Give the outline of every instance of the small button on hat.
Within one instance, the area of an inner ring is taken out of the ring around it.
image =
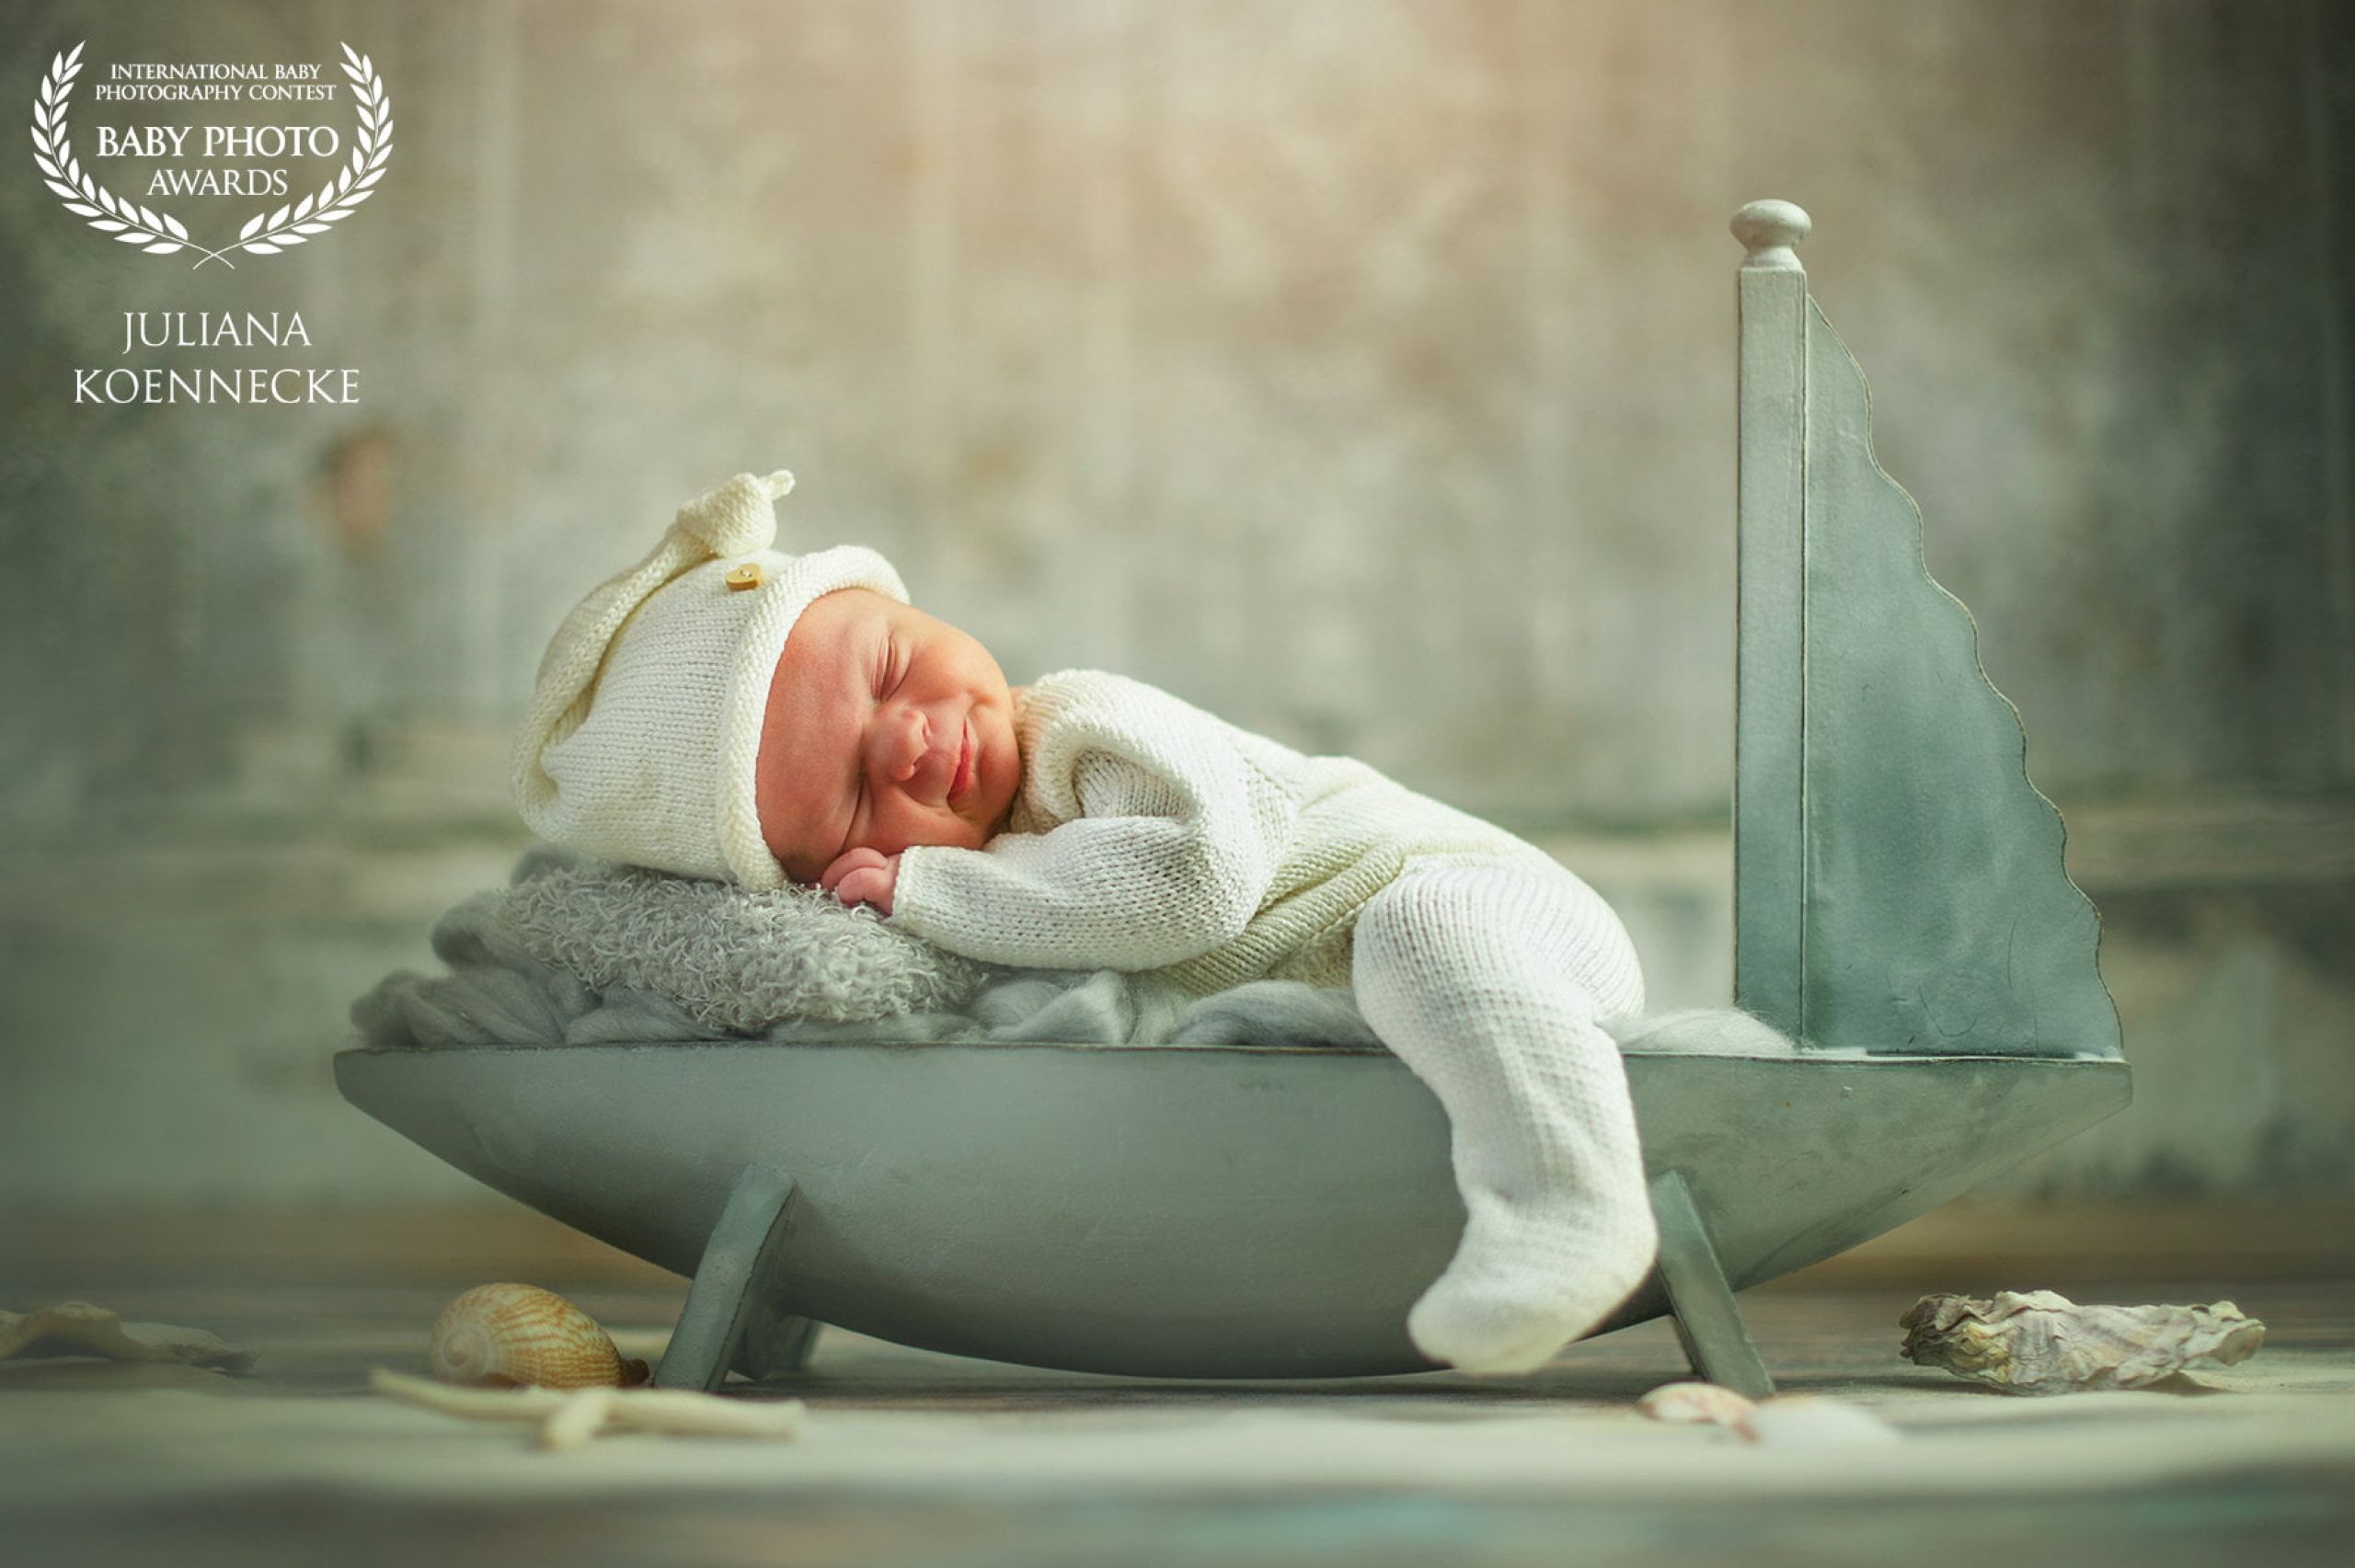
[[[611,860],[768,891],[787,879],[762,837],[755,803],[755,770],[773,671],[795,621],[815,598],[845,588],[866,588],[905,604],[909,596],[890,563],[865,546],[842,545],[797,555],[776,551],[775,502],[793,487],[793,475],[782,470],[764,475],[741,474],[682,507],[652,553],[589,593],[564,620],[544,655],[511,761],[513,793],[525,823],[545,841]]]

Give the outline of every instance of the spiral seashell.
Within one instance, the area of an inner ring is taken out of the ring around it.
[[[537,1386],[560,1389],[633,1386],[649,1380],[646,1362],[622,1358],[609,1334],[576,1305],[547,1290],[523,1284],[495,1283],[472,1288],[450,1302],[434,1323],[427,1357],[433,1378],[445,1383],[494,1387]]]

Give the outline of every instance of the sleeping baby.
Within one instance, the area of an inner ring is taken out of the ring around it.
[[[1134,680],[1098,671],[1060,671],[1015,689],[975,639],[915,608],[889,562],[858,545],[791,555],[775,551],[774,502],[793,482],[785,473],[740,476],[686,506],[649,557],[593,590],[567,618],[545,655],[513,762],[518,802],[532,830],[549,841],[608,859],[762,889],[812,882],[942,948],[996,965],[1152,972],[1200,995],[1265,978],[1350,986],[1367,1025],[1434,1092],[1451,1121],[1453,1169],[1468,1219],[1451,1263],[1412,1307],[1407,1328],[1423,1355],[1473,1371],[1530,1369],[1598,1324],[1646,1278],[1657,1244],[1623,1064],[1602,1023],[1642,1009],[1641,971],[1623,924],[1592,888],[1541,850],[1343,757],[1306,757]]]

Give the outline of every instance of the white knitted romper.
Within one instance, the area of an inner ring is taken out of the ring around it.
[[[1155,971],[1202,993],[1265,977],[1350,985],[1369,1026],[1435,1093],[1450,1118],[1453,1170],[1468,1219],[1453,1260],[1409,1313],[1408,1333],[1425,1355],[1472,1370],[1516,1370],[1536,1366],[1612,1311],[1647,1276],[1657,1243],[1623,1064],[1598,1021],[1641,1011],[1644,987],[1633,945],[1614,911],[1582,880],[1523,840],[1401,786],[1353,758],[1306,757],[1124,676],[1065,670],[1017,692],[1015,727],[1025,770],[1008,830],[979,851],[917,845],[902,854],[890,922],[959,954],[1013,966]]]

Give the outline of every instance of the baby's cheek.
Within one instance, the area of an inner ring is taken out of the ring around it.
[[[816,883],[825,867],[796,860],[797,851],[806,846],[805,824],[777,799],[763,797],[765,792],[755,797],[755,818],[764,843],[790,880],[806,885]]]

